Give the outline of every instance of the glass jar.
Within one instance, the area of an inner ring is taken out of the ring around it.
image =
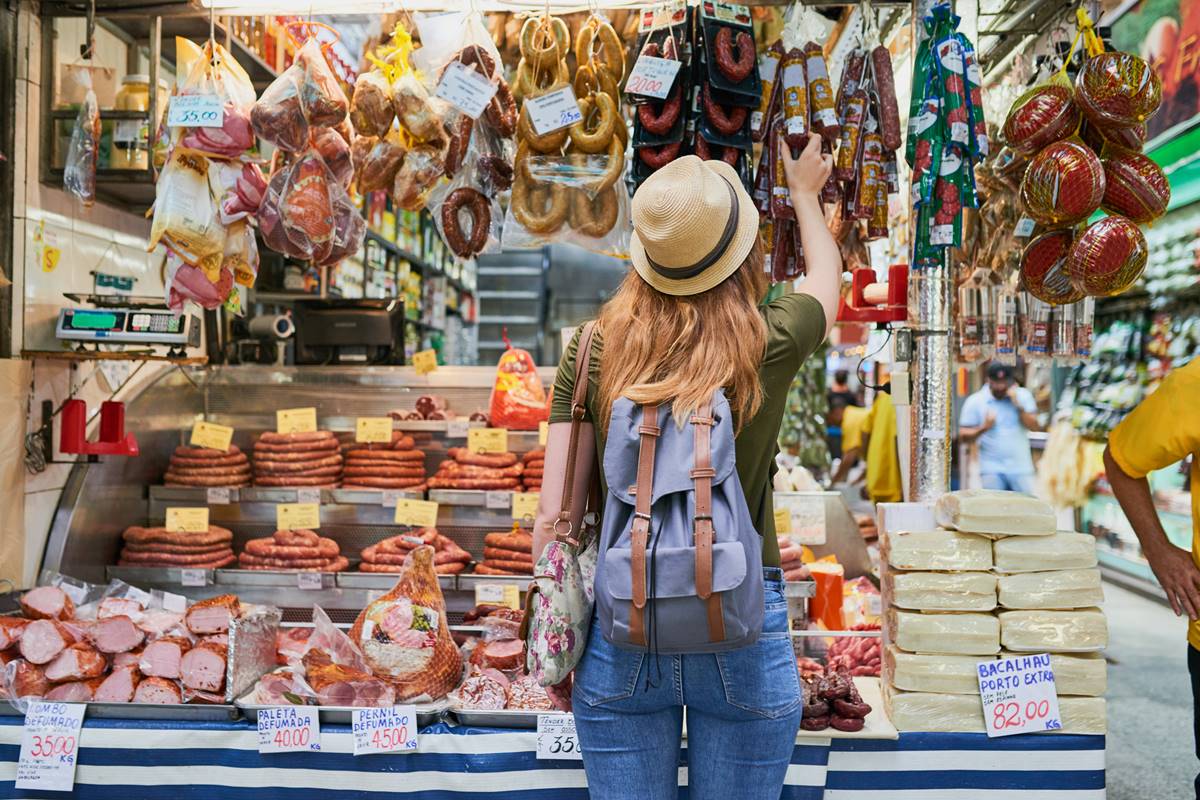
[[[139,119],[118,119],[114,126],[110,167],[114,169],[148,170],[149,120],[147,116]],[[123,78],[121,87],[116,96],[116,109],[122,111],[148,112],[150,104],[150,91],[149,76],[145,74],[128,74]]]

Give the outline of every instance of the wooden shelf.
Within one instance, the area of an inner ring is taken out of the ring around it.
[[[21,358],[72,361],[146,361],[167,362],[182,366],[196,366],[208,364],[208,356],[194,356],[174,357],[142,351],[120,352],[81,351],[69,350],[57,351],[21,350]]]

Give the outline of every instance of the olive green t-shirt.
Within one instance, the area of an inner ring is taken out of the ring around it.
[[[825,331],[825,315],[820,303],[809,294],[794,294],[781,297],[760,307],[767,328],[767,345],[759,373],[764,393],[763,402],[758,412],[738,433],[735,442],[737,471],[755,527],[763,538],[763,564],[769,566],[779,566],[780,558],[774,523],[772,488],[778,432],[784,415],[788,390],[803,362],[823,342]],[[555,381],[550,422],[569,422],[579,335],[578,330],[562,357]],[[587,399],[589,419],[596,422],[596,400],[603,347],[600,332],[595,333]],[[602,461],[603,445],[601,427],[596,425],[597,449]]]

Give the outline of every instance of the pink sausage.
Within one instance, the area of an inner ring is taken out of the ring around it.
[[[175,637],[158,639],[145,647],[139,662],[139,668],[144,676],[171,679],[178,679],[180,675],[180,669],[182,657],[189,647],[186,641]]]
[[[139,683],[133,695],[133,702],[137,703],[160,704],[182,704],[182,693],[176,682],[159,677],[148,677]]]
[[[107,661],[104,656],[85,642],[78,642],[61,651],[57,657],[46,666],[45,671],[46,678],[52,682],[77,681],[85,680],[102,676],[107,668]]]
[[[190,689],[207,692],[220,692],[225,685],[226,648],[210,643],[201,643],[183,656],[180,665],[180,674],[183,685]]]
[[[73,634],[56,620],[41,619],[30,623],[23,631],[19,644],[22,656],[32,664],[42,665],[50,662],[69,645],[75,641]]]
[[[95,691],[94,698],[95,702],[113,702],[126,703],[132,700],[141,678],[138,668],[134,665],[126,665],[121,667],[115,667],[112,673],[107,676]]]
[[[86,634],[89,641],[101,652],[110,654],[127,652],[140,646],[145,638],[145,633],[135,625],[130,617],[122,615],[99,620],[90,627]]]

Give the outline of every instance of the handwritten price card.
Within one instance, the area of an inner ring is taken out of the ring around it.
[[[277,529],[282,530],[314,530],[320,527],[320,506],[316,503],[289,503],[276,505]]]
[[[221,127],[223,123],[223,102],[218,95],[178,95],[170,98],[167,123],[168,127]]]
[[[258,748],[260,753],[273,753],[307,751],[320,751],[320,729],[317,708],[312,706],[287,706],[259,710],[257,718]]]
[[[452,62],[446,69],[436,91],[436,96],[447,101],[462,111],[473,119],[478,119],[497,92],[498,87],[474,69],[459,62]]]
[[[431,349],[415,352],[412,358],[412,362],[415,372],[419,375],[427,375],[435,371],[438,366],[436,350]]]
[[[1029,732],[1059,730],[1062,726],[1050,654],[1032,654],[978,663],[977,673],[988,737],[997,737]]]
[[[512,609],[517,609],[521,607],[519,590],[517,584],[481,583],[475,585],[475,605],[488,604],[502,605]]]
[[[296,433],[308,433],[317,431],[317,416],[315,408],[307,408],[285,409],[277,410],[277,432],[281,434]]]
[[[680,66],[681,61],[650,56],[642,54],[637,60],[627,80],[626,92],[664,100],[669,94]]]
[[[436,502],[411,499],[398,499],[395,506],[394,522],[399,525],[406,525],[421,528],[436,528],[439,504]]]
[[[83,718],[86,708],[86,704],[32,701],[26,713],[16,774],[15,789],[24,790],[73,791],[79,738]]]
[[[165,526],[168,532],[176,532],[199,533],[207,532],[209,528],[209,509],[205,507],[167,507],[165,514]]]
[[[375,443],[387,443],[391,441],[392,431],[392,421],[390,417],[357,417],[356,422],[356,442]]]
[[[538,716],[536,755],[537,759],[560,760],[583,760],[578,742],[573,714],[561,713],[563,714],[543,714]]]
[[[203,421],[197,421],[193,427],[189,442],[192,447],[210,448],[222,451],[228,451],[232,440],[234,428]]]
[[[468,432],[468,452],[478,454],[503,453],[508,451],[507,429],[499,428],[471,428]]]
[[[354,756],[384,753],[401,753],[417,751],[418,738],[415,705],[404,705],[385,708],[371,708],[355,709],[352,713],[352,730],[354,738]]]
[[[574,124],[582,120],[582,114],[570,85],[536,97],[525,97],[524,107],[529,113],[535,132],[540,136]]]
[[[535,519],[540,497],[540,493],[534,492],[524,492],[520,493],[514,492],[512,495],[512,518],[519,522],[528,519]]]

